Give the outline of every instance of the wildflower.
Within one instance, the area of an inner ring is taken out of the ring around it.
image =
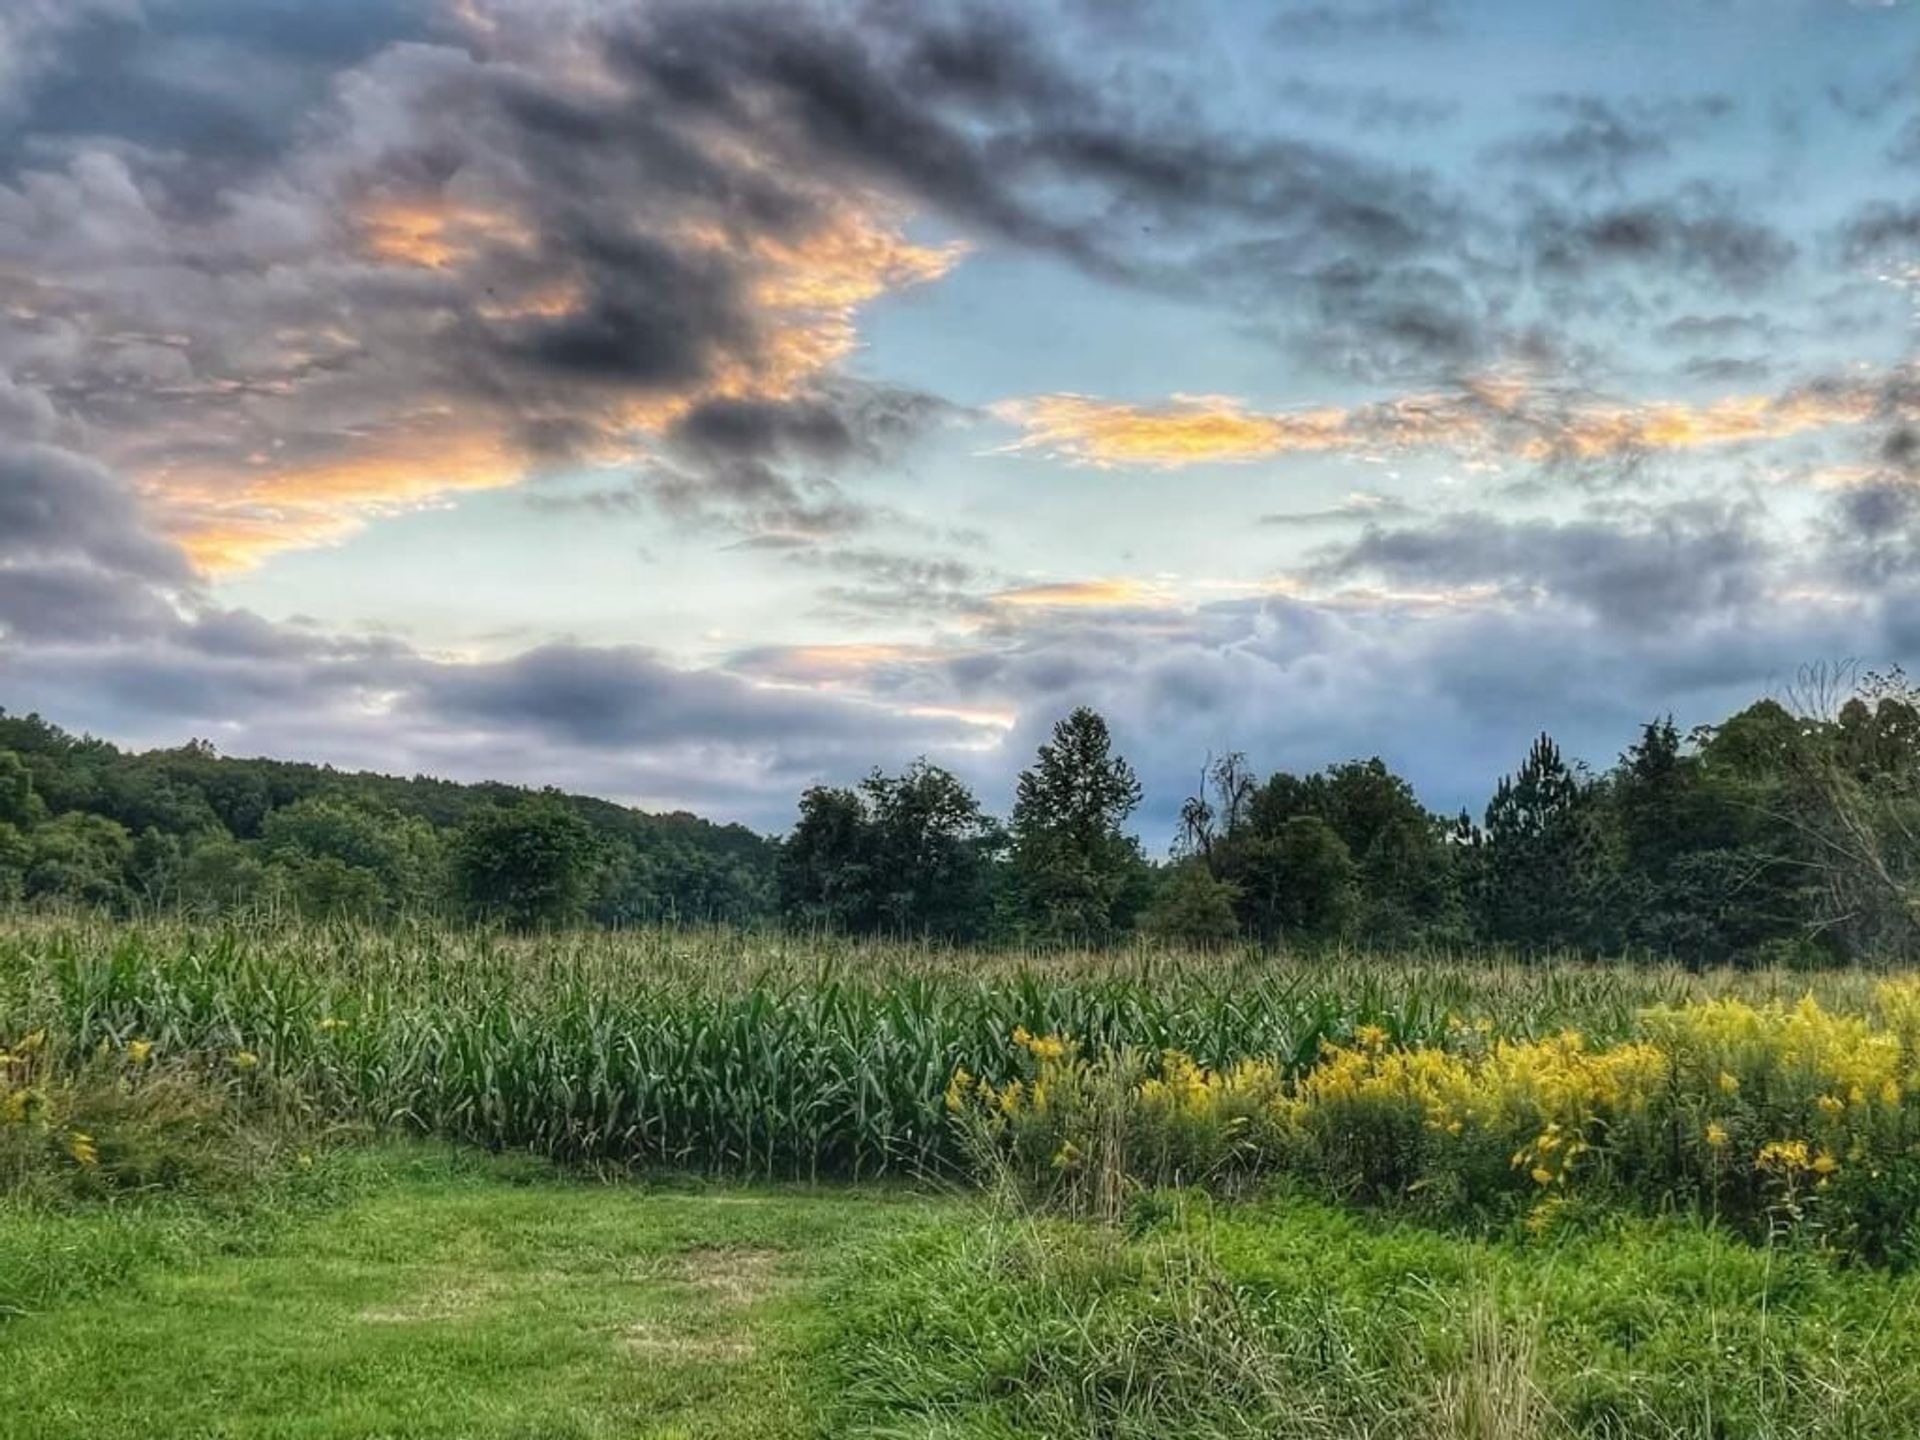
[[[1835,1172],[1839,1167],[1839,1162],[1831,1153],[1823,1151],[1813,1159],[1810,1167],[1817,1175],[1828,1176]]]
[[[1067,1054],[1068,1042],[1062,1037],[1054,1035],[1035,1035],[1022,1026],[1017,1026],[1011,1035],[1015,1044],[1025,1049],[1036,1059],[1044,1062],[1059,1060]]]
[[[1076,1167],[1080,1161],[1081,1153],[1071,1140],[1063,1142],[1053,1158],[1052,1162],[1053,1168],[1065,1170]]]
[[[346,1020],[335,1017],[326,1017],[321,1019],[317,1027],[322,1034],[332,1033],[347,1028],[348,1024]]]
[[[1756,1168],[1787,1174],[1810,1169],[1813,1163],[1806,1141],[1797,1139],[1789,1141],[1771,1141],[1762,1146],[1756,1160]]]
[[[1879,1096],[1881,1104],[1890,1108],[1896,1107],[1900,1104],[1902,1096],[1901,1087],[1897,1080],[1887,1079],[1882,1085]]]
[[[1372,1024],[1365,1024],[1355,1028],[1354,1037],[1361,1047],[1370,1051],[1376,1051],[1384,1048],[1390,1039],[1388,1033],[1383,1027]]]
[[[153,1049],[153,1042],[143,1039],[136,1039],[129,1043],[127,1050],[128,1059],[135,1066],[144,1065],[150,1057]]]
[[[1708,1145],[1716,1150],[1725,1148],[1729,1143],[1729,1135],[1725,1128],[1715,1121],[1707,1125],[1705,1137]]]
[[[257,1054],[249,1050],[242,1049],[235,1052],[231,1058],[231,1062],[235,1069],[243,1072],[255,1069],[259,1064],[259,1058]]]
[[[84,1167],[92,1167],[98,1164],[98,1150],[93,1137],[85,1132],[75,1130],[69,1134],[67,1145],[68,1152],[75,1161]]]
[[[1817,1098],[1816,1102],[1821,1111],[1830,1117],[1840,1115],[1846,1108],[1844,1101],[1834,1095],[1823,1094]]]
[[[1730,1095],[1737,1094],[1740,1089],[1740,1082],[1738,1077],[1724,1070],[1719,1073],[1718,1082],[1719,1089],[1724,1093]]]
[[[957,1114],[965,1107],[966,1098],[974,1083],[974,1078],[963,1066],[956,1069],[945,1092],[945,1104],[948,1111]]]
[[[24,1124],[38,1112],[44,1100],[41,1092],[33,1088],[23,1087],[8,1091],[0,1101],[0,1121],[9,1124]]]
[[[1021,1107],[1023,1096],[1023,1083],[1017,1079],[1010,1082],[1000,1094],[999,1107],[1004,1114],[1011,1116],[1017,1113]]]
[[[313,1157],[310,1151],[303,1149],[296,1153],[296,1164],[302,1169],[311,1169],[313,1165]]]
[[[1555,1178],[1553,1171],[1537,1165],[1530,1173],[1531,1177],[1536,1184],[1543,1186],[1550,1184]]]

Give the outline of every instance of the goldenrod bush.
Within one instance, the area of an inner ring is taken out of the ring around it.
[[[214,1191],[244,1184],[273,1162],[292,1132],[271,1080],[260,1073],[258,1056],[242,1049],[223,1055],[168,1055],[144,1037],[117,1046],[102,1040],[78,1060],[42,1027],[0,1045],[0,1194],[47,1200],[84,1199],[155,1190]]]
[[[1726,998],[1646,1010],[1637,1037],[1597,1046],[1573,1029],[1535,1040],[1495,1037],[1484,1024],[1456,1024],[1443,1043],[1397,1044],[1378,1026],[1360,1026],[1346,1042],[1327,1041],[1304,1069],[1254,1057],[1211,1068],[1183,1052],[1106,1049],[1089,1056],[1071,1036],[1014,1033],[1012,1077],[996,1082],[956,1072],[945,1100],[978,1157],[1016,1178],[1034,1197],[1084,1208],[1094,1170],[1105,1189],[1200,1182],[1228,1186],[1284,1175],[1350,1199],[1406,1203],[1438,1213],[1520,1214],[1545,1226],[1573,1194],[1646,1205],[1692,1204],[1760,1233],[1785,1228],[1873,1260],[1910,1260],[1920,1189],[1919,983],[1883,983],[1871,1014],[1834,1014],[1809,997],[1792,1004]]]

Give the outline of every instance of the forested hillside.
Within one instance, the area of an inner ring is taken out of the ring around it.
[[[421,776],[405,778],[286,761],[221,757],[205,742],[135,754],[98,739],[76,737],[37,716],[0,712],[0,898],[63,900],[125,908],[140,905],[208,910],[275,900],[309,914],[391,915],[404,912],[502,911],[510,918],[582,918],[609,925],[666,919],[744,921],[765,914],[771,906],[775,846],[743,826],[714,824],[686,813],[649,814],[594,798],[492,783],[464,784]]]

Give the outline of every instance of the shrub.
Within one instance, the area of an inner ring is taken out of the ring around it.
[[[1646,1011],[1640,1037],[1596,1047],[1574,1030],[1535,1040],[1494,1039],[1477,1026],[1457,1027],[1450,1044],[1396,1045],[1380,1026],[1359,1026],[1343,1044],[1323,1040],[1319,1057],[1294,1075],[1279,1061],[1250,1058],[1211,1068],[1176,1050],[1148,1059],[1127,1048],[1087,1055],[1073,1038],[1015,1032],[1015,1077],[998,1084],[960,1073],[946,1101],[971,1143],[1036,1199],[1115,1214],[1129,1189],[1195,1181],[1230,1188],[1263,1176],[1292,1176],[1347,1200],[1410,1205],[1444,1214],[1546,1218],[1574,1191],[1655,1207],[1694,1203],[1757,1234],[1790,1229],[1822,1244],[1883,1263],[1913,1259],[1920,1202],[1919,987],[1903,981],[1881,987],[1876,1017],[1834,1015],[1808,997],[1793,1005],[1727,999]]]

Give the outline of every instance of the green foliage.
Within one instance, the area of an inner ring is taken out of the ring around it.
[[[779,874],[783,914],[792,922],[853,933],[934,936],[966,940],[984,938],[993,917],[993,866],[1002,841],[998,827],[984,814],[972,793],[953,774],[922,759],[896,777],[875,771],[856,789],[815,786],[801,796],[799,821],[782,848]]]
[[[130,899],[129,872],[134,843],[123,825],[101,815],[70,811],[35,827],[28,835],[29,855],[24,888],[26,897],[118,909]]]
[[[1039,939],[1099,943],[1126,931],[1147,897],[1147,872],[1138,843],[1121,828],[1143,798],[1141,786],[1129,763],[1112,752],[1111,736],[1103,718],[1083,706],[1055,725],[1051,739],[1039,747],[1034,765],[1020,776],[1011,821],[1010,883],[1019,929]]]
[[[20,756],[9,750],[0,750],[0,824],[8,825],[18,830],[29,828],[43,816],[44,808],[34,791],[31,771]]]
[[[0,903],[24,898],[43,903],[179,908],[198,913],[282,902],[314,916],[450,913],[461,906],[444,853],[455,830],[478,811],[519,804],[530,792],[501,784],[463,785],[422,777],[405,779],[281,761],[220,758],[205,741],[135,755],[95,739],[74,737],[36,716],[0,712]],[[548,796],[593,833],[595,859],[582,912],[604,924],[652,923],[661,920],[750,922],[773,912],[773,845],[740,826],[715,826],[685,814],[649,815],[587,796]],[[131,844],[110,843],[97,825],[77,834],[83,815],[121,827]],[[39,880],[29,880],[34,856],[18,854],[19,836],[42,849]],[[35,831],[73,815],[41,847]]]
[[[549,798],[476,812],[461,828],[452,843],[453,867],[458,892],[472,913],[522,929],[562,925],[579,920],[588,891],[593,842],[592,833],[580,819]]]
[[[1205,948],[1229,945],[1241,934],[1237,906],[1241,894],[1234,884],[1215,878],[1202,859],[1194,857],[1172,866],[1162,877],[1153,901],[1142,917],[1141,926],[1146,934],[1171,945]]]
[[[1500,781],[1487,810],[1480,902],[1485,930],[1491,938],[1528,950],[1575,947],[1586,941],[1597,868],[1599,836],[1590,786],[1563,758],[1551,738],[1543,733],[1534,743],[1519,772]]]

